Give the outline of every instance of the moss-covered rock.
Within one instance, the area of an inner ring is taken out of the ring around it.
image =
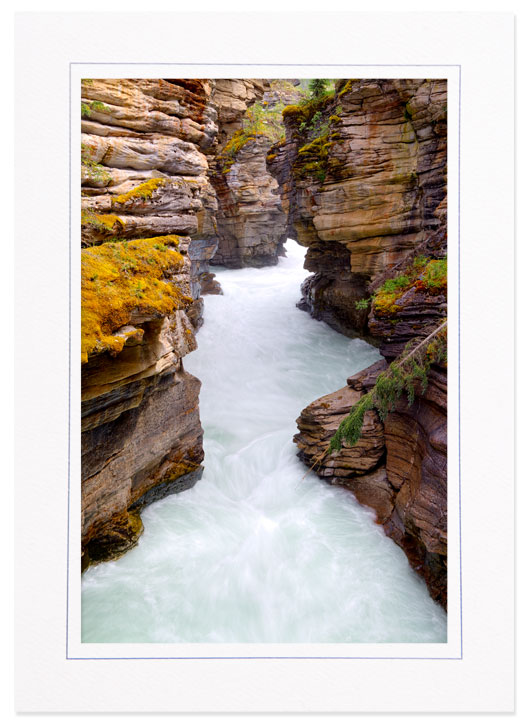
[[[170,280],[170,276],[180,271],[184,262],[183,256],[176,250],[177,238],[172,236],[105,244],[82,251],[81,267],[82,339],[82,362],[86,362],[90,354],[107,351],[114,355],[123,350],[127,335],[119,333],[120,328],[128,324],[133,310],[138,310],[156,317],[168,315],[185,304],[191,303],[192,299],[182,294],[175,283]]]

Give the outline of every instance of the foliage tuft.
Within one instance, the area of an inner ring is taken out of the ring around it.
[[[447,336],[445,320],[422,341],[410,341],[400,357],[391,363],[387,370],[379,375],[374,386],[352,407],[348,415],[342,420],[327,449],[327,453],[340,450],[343,444],[354,446],[361,436],[366,411],[375,409],[383,422],[394,409],[401,396],[406,393],[409,404],[414,404],[417,389],[422,394],[428,386],[428,372],[432,364],[446,364]]]

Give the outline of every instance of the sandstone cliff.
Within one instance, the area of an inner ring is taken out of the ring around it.
[[[412,406],[404,395],[383,423],[374,409],[366,412],[361,435],[355,446],[343,445],[340,451],[323,456],[330,441],[343,419],[366,392],[371,389],[387,363],[381,362],[348,379],[347,386],[315,401],[302,411],[297,421],[299,432],[294,439],[299,448],[299,457],[328,483],[344,486],[353,492],[359,502],[374,509],[378,523],[382,524],[387,534],[403,548],[412,566],[426,581],[430,594],[446,608],[447,602],[447,389],[446,367],[435,365],[429,371],[427,389],[418,391]]]
[[[195,331],[202,322],[201,280],[207,273],[206,262],[217,244],[212,238],[216,199],[208,178],[208,153],[217,135],[216,112],[210,101],[214,86],[211,82],[154,79],[118,80],[85,80],[82,85],[82,543],[83,565],[120,555],[136,542],[141,530],[140,508],[153,499],[192,486],[201,474],[202,436],[198,410],[199,381],[184,370],[182,358],[196,347]]]
[[[231,267],[276,265],[279,256],[284,253],[283,245],[286,240],[286,219],[278,192],[278,184],[266,168],[266,157],[269,147],[284,134],[281,113],[284,103],[297,99],[299,91],[288,81],[244,81],[234,80],[216,80],[214,99],[218,111],[219,139],[211,179],[218,198],[217,226],[218,248],[212,263]]]
[[[432,231],[441,228],[446,210],[446,80],[359,80],[337,81],[334,93],[283,110],[287,139],[272,148],[268,156],[268,168],[279,180],[284,209],[288,217],[288,236],[308,247],[305,267],[315,274],[304,283],[302,307],[347,335],[367,332],[367,314],[362,310],[356,310],[355,302],[368,297],[370,281],[396,264],[425,240]]]
[[[437,80],[349,80],[336,83],[335,92],[285,109],[286,140],[270,148],[267,167],[277,176],[288,221],[288,235],[308,248],[305,267],[316,273],[303,284],[303,298],[298,305],[347,335],[372,335],[389,363],[402,353],[408,342],[425,337],[446,318],[446,82]],[[299,432],[295,438],[301,458],[328,482],[348,487],[359,501],[375,509],[378,522],[405,551],[413,567],[425,578],[431,595],[446,608],[447,594],[446,561],[446,410],[447,389],[446,362],[431,365],[427,385],[416,388],[412,405],[404,394],[383,422],[374,409],[366,412],[361,436],[354,447],[349,445],[322,457],[340,424],[365,393],[371,390],[387,361],[349,378],[347,386],[312,403],[298,417]]]

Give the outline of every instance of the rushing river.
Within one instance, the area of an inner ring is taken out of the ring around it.
[[[299,462],[292,440],[300,410],[313,400],[344,385],[347,377],[378,360],[378,351],[360,339],[349,340],[295,307],[303,271],[304,250],[289,240],[286,257],[274,268],[219,271],[218,277],[225,295],[205,297],[205,323],[198,335],[199,349],[185,359],[185,368],[202,380],[200,409],[204,431],[205,473],[193,489],[152,504],[142,512],[145,530],[138,546],[119,560],[94,566],[83,575],[82,606],[82,639],[86,642],[446,642],[446,615],[431,599],[422,580],[412,571],[402,550],[385,536],[370,510],[359,505],[347,490],[322,483]]]

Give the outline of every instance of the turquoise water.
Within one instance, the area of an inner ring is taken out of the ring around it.
[[[91,642],[446,642],[446,613],[430,599],[423,581],[412,571],[402,550],[386,537],[371,511],[359,505],[347,490],[324,484],[298,461],[292,440],[300,410],[317,397],[344,386],[347,377],[380,359],[377,350],[361,340],[349,340],[295,307],[301,280],[307,275],[302,267],[305,251],[289,240],[286,257],[274,268],[219,271],[218,276],[225,295],[205,297],[205,323],[198,335],[199,349],[185,359],[185,368],[203,381],[200,409],[204,429],[205,473],[193,489],[152,504],[142,512],[145,529],[138,546],[119,560],[92,567],[82,577],[82,641]]]

